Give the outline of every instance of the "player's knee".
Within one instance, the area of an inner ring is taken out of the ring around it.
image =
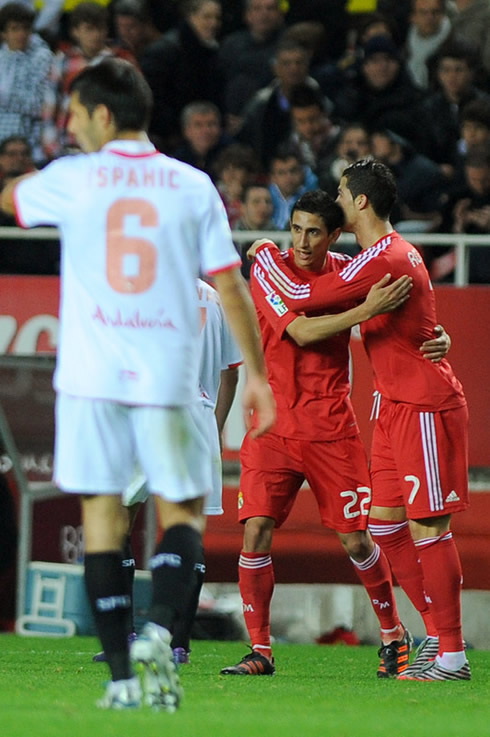
[[[373,550],[373,542],[371,538],[365,531],[361,532],[357,532],[340,535],[341,542],[347,554],[357,562],[361,562],[367,559]]]
[[[255,517],[247,520],[245,524],[244,535],[244,551],[249,552],[269,552],[272,542],[272,533],[275,521],[269,518]]]

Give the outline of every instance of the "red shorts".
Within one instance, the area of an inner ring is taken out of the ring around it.
[[[242,522],[251,517],[262,516],[273,518],[279,528],[287,518],[302,484],[306,480],[317,500],[322,524],[339,532],[345,533],[366,529],[371,499],[370,479],[365,449],[359,437],[355,436],[337,441],[305,441],[290,439],[269,433],[256,439],[246,436],[240,454],[242,468],[239,498],[239,520]]]
[[[371,474],[374,506],[389,507],[405,506],[409,519],[417,519],[439,516],[466,509],[469,504],[468,479],[468,412],[466,406],[437,412],[417,411],[405,404],[392,402],[382,398],[379,417],[374,431],[371,458]]]

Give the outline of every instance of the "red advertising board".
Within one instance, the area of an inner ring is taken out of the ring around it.
[[[468,287],[438,286],[436,292],[439,319],[453,338],[450,359],[457,375],[464,385],[470,411],[470,466],[490,467],[490,425],[488,418],[490,403],[490,287]],[[38,351],[54,351],[56,347],[59,282],[58,277],[0,276],[0,352],[9,352],[29,354]],[[353,356],[353,399],[363,438],[369,447],[373,424],[369,422],[373,390],[372,372],[359,340],[353,339],[351,343]]]

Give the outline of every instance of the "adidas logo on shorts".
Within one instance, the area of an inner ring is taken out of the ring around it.
[[[460,498],[459,497],[453,489],[446,498],[445,501],[448,502],[455,502],[460,501]]]

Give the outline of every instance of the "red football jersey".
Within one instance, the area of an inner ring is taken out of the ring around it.
[[[273,432],[281,436],[303,440],[337,440],[357,434],[358,428],[349,397],[349,354],[348,349],[350,330],[328,339],[301,348],[287,333],[286,328],[298,316],[286,306],[259,262],[255,262],[251,272],[251,287],[260,325],[269,379],[277,405],[277,419]],[[295,264],[292,249],[278,256],[298,279],[314,283],[321,275],[299,269]],[[343,268],[349,259],[342,254],[328,254],[323,274]],[[331,311],[337,313],[353,306],[344,304]]]
[[[273,246],[263,246],[257,252],[256,261],[273,287],[282,297],[288,308],[294,310],[329,309],[348,300],[360,300],[366,296],[371,286],[389,272],[394,280],[406,273],[413,278],[413,286],[406,304],[393,312],[377,316],[361,325],[362,337],[374,371],[376,388],[381,394],[391,400],[416,405],[418,409],[431,410],[449,409],[465,403],[462,387],[447,360],[435,363],[425,359],[419,349],[423,342],[434,337],[433,329],[437,322],[434,292],[422,258],[416,248],[394,231],[369,248],[364,250],[340,270],[309,280],[298,274]]]

